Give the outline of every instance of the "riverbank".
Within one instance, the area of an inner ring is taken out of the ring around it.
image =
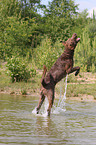
[[[67,91],[67,95],[66,93],[67,99],[73,100],[84,101],[96,101],[96,73],[83,73],[81,72],[76,78],[73,73],[68,76]],[[7,73],[8,70],[7,69],[5,64],[2,64],[0,67],[0,93],[7,94],[15,95],[19,95],[34,96],[39,97],[40,85],[40,80],[42,75],[42,71],[38,70],[36,76],[30,79],[27,83],[25,82],[16,82],[12,83],[10,77]],[[64,79],[56,85],[56,88],[55,95],[57,99],[60,95],[60,92],[61,92],[63,96],[65,88],[65,79]],[[61,89],[63,91],[60,91]]]

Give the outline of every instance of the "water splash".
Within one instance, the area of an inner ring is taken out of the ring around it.
[[[66,111],[65,106],[66,95],[67,87],[67,81],[68,75],[66,75],[65,86],[65,91],[63,97],[62,94],[62,86],[60,86],[60,96],[57,106],[53,106],[52,111],[50,111],[54,114],[60,114],[60,112],[65,112]],[[44,103],[41,108],[39,114],[36,114],[36,108],[32,111],[33,112],[31,113],[36,115],[45,117],[48,116],[47,113],[48,105],[49,105],[47,97],[46,96]]]
[[[47,110],[49,105],[47,97],[46,96],[43,106],[42,104],[42,108],[40,110],[40,115],[41,113],[43,117],[49,116],[48,115],[48,114]]]
[[[58,105],[53,107],[53,111],[51,111],[55,114],[59,114],[61,112],[65,112],[66,111],[65,104],[66,97],[67,87],[67,81],[68,75],[66,75],[65,86],[65,91],[63,97],[62,94],[62,86],[60,86],[60,97],[58,103]]]
[[[47,97],[46,97],[44,102],[40,110],[39,114],[37,114],[36,107],[33,111],[32,109],[32,114],[39,116],[47,117],[48,116],[47,112],[48,106],[49,105]]]
[[[65,105],[66,96],[67,86],[67,81],[68,75],[66,75],[65,86],[65,91],[63,97],[62,96],[61,92],[60,94],[60,98],[58,104],[57,108],[58,107],[59,107],[63,109],[63,108]]]
[[[32,114],[36,115],[37,113],[36,108],[32,110]]]

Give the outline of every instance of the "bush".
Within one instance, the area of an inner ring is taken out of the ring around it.
[[[0,42],[0,56],[2,59],[6,59],[6,55],[8,57],[12,57],[12,55],[16,55],[14,54],[19,53],[17,54],[24,57],[28,51],[31,53],[32,49],[33,48],[37,46],[40,42],[41,37],[39,36],[39,32],[37,31],[40,31],[35,29],[39,29],[36,23],[34,22],[36,21],[35,18],[31,19],[28,18],[28,20],[24,21],[24,19],[20,20],[19,21],[17,17],[13,17],[14,16],[10,17],[7,17],[6,20],[6,26],[2,32],[0,34],[1,35]]]
[[[22,58],[20,57],[12,57],[11,59],[7,59],[7,66],[10,72],[10,75],[13,83],[15,80],[16,82],[23,81],[27,82],[29,78],[35,75],[36,75],[36,70],[34,69],[29,69],[28,66],[28,62]]]
[[[35,62],[35,66],[36,64],[37,68],[42,69],[44,64],[45,65],[46,65],[49,70],[51,67],[57,59],[61,54],[63,52],[62,47],[63,45],[58,41],[57,40],[53,46],[51,45],[52,43],[51,39],[50,39],[46,37],[46,38],[42,40],[41,45],[37,47],[34,51],[33,58]]]

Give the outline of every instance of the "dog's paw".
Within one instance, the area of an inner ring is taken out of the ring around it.
[[[32,109],[32,114],[38,114],[40,112],[36,110],[38,109],[36,107],[33,111]]]
[[[77,70],[75,74],[75,76],[77,76],[79,72],[79,70]]]
[[[36,110],[36,114],[39,114],[39,111],[37,107]]]

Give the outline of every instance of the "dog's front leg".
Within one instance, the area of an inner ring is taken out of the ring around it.
[[[80,67],[78,65],[77,67],[73,67],[76,68],[75,76],[77,76],[80,71]]]
[[[77,76],[80,70],[80,67],[78,65],[77,67],[69,68],[66,72],[67,74],[74,73],[72,72],[76,71],[75,74],[75,76]]]

